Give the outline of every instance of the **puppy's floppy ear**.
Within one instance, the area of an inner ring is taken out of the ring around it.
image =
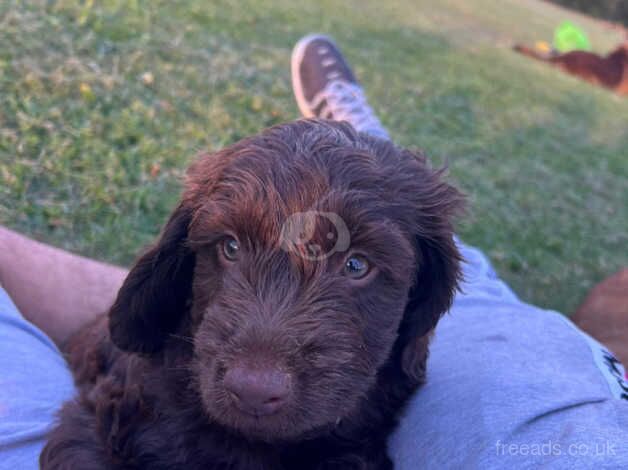
[[[428,344],[432,333],[439,319],[450,307],[461,277],[461,263],[462,259],[454,239],[454,229],[453,224],[455,217],[464,212],[465,202],[464,196],[453,186],[442,179],[447,168],[436,170],[430,168],[424,155],[403,151],[404,157],[413,157],[419,165],[419,175],[416,179],[417,184],[414,188],[417,224],[414,239],[417,263],[417,269],[413,285],[410,291],[399,333],[399,342],[402,371],[417,384],[424,380]]]
[[[460,265],[461,257],[453,239],[453,234],[434,240],[423,240],[417,235],[416,240],[416,246],[418,258],[418,268],[414,284],[410,290],[400,330],[402,369],[406,375],[420,383],[424,378],[428,344],[433,330],[440,318],[450,308],[460,277]]]
[[[130,352],[151,353],[159,351],[170,333],[175,330],[188,308],[195,260],[194,255],[186,245],[188,227],[191,221],[191,209],[181,204],[173,213],[165,226],[157,243],[138,259],[125,280],[109,313],[109,328],[112,341],[120,348]]]

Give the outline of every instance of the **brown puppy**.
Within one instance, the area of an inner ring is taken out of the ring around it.
[[[356,133],[349,125],[322,121],[299,121],[277,126],[212,155],[203,156],[190,169],[182,198],[155,244],[132,268],[107,318],[100,318],[73,340],[68,353],[80,392],[75,400],[66,404],[40,460],[43,469],[296,469],[391,469],[385,442],[406,400],[424,380],[428,341],[440,316],[449,308],[459,277],[459,255],[453,237],[452,218],[462,207],[461,193],[442,180],[442,172],[430,169],[423,156],[401,150],[389,142]]]
[[[524,45],[515,45],[513,50],[530,57],[555,65],[570,74],[597,85],[608,88],[621,95],[628,95],[628,43],[625,42],[607,55],[603,57],[593,53],[584,51],[572,51],[567,53],[546,55]]]

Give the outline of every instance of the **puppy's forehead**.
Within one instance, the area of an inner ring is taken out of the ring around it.
[[[402,228],[404,234],[414,233],[417,217],[415,198],[424,183],[429,191],[430,179],[426,177],[425,165],[417,158],[411,158],[389,142],[358,134],[349,125],[320,121],[296,121],[271,128],[259,135],[248,138],[199,161],[188,174],[186,201],[197,208],[194,223],[196,233],[201,237],[227,231],[267,244],[276,243],[286,221],[296,214],[314,211],[332,213],[342,217],[350,229],[367,219],[374,220],[386,219]],[[325,217],[317,219],[326,224]]]
[[[220,222],[229,225],[231,229],[258,238],[265,238],[268,243],[276,242],[286,221],[295,215],[312,211],[343,211],[343,189],[335,184],[329,166],[320,161],[310,161],[303,155],[269,153],[241,156],[225,168],[210,197],[210,204],[215,204]]]

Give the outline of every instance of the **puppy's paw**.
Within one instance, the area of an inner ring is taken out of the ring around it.
[[[131,449],[134,431],[138,424],[150,418],[151,412],[144,402],[140,387],[136,386],[125,387],[113,380],[106,379],[99,382],[92,392],[92,398],[95,404],[95,412],[97,427],[97,431],[109,452],[111,460],[115,462],[126,462],[131,456]]]

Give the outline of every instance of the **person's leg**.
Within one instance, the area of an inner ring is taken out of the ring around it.
[[[59,345],[81,326],[98,314],[105,312],[111,304],[127,273],[124,269],[75,255],[59,249],[32,240],[0,226],[0,285],[6,290],[26,319],[38,326]]]
[[[451,310],[439,323],[430,350],[426,384],[416,393],[390,442],[390,451],[398,469],[412,469],[419,461],[427,468],[628,468],[628,383],[623,378],[624,369],[605,348],[577,328],[565,317],[555,312],[546,311],[499,294],[501,281],[482,275],[482,268],[467,263],[464,270],[475,275],[462,285],[466,293],[458,295]]]
[[[363,90],[347,62],[335,43],[328,36],[312,34],[301,39],[293,48],[291,65],[293,89],[297,104],[303,116],[347,121],[357,130],[380,138],[389,139],[389,135],[368,103]],[[474,283],[468,285],[467,289],[473,287],[475,295],[492,296],[498,295],[513,300],[518,300],[515,294],[503,281],[499,280],[488,260],[479,250],[465,245],[457,239],[463,258],[468,261],[465,276],[471,279],[487,277],[494,281],[490,284]]]
[[[54,421],[54,416],[63,402],[74,394],[72,377],[62,356],[54,344],[43,332],[23,318],[5,291],[0,287],[0,470],[37,469],[39,454],[43,446],[46,435]]]
[[[427,382],[415,395],[390,442],[390,451],[396,469],[435,468],[536,468],[545,465],[555,468],[628,468],[628,384],[623,378],[623,368],[610,352],[577,328],[564,316],[522,303],[508,286],[498,278],[487,259],[480,251],[458,242],[465,261],[463,267],[465,280],[450,312],[439,323],[430,351]],[[292,70],[296,96],[323,97],[318,100],[297,100],[304,116],[335,118],[341,116],[359,130],[379,136],[388,135],[377,120],[362,118],[374,115],[347,64],[334,44],[324,37],[308,37],[300,41],[293,55]],[[333,86],[332,80],[349,82],[354,92],[345,94],[346,86]],[[340,64],[330,76],[326,72],[335,64]],[[315,75],[316,81],[302,75]]]
[[[98,314],[107,310],[126,274],[125,270],[79,256],[36,242],[0,226],[0,469],[37,469],[40,452],[57,410],[74,394],[73,380],[64,359],[51,339],[60,344],[77,329]],[[12,299],[17,303],[24,315],[19,312]]]
[[[126,274],[125,270],[81,257],[34,241],[4,228],[0,227],[0,470],[37,469],[40,452],[57,410],[74,394],[73,380],[63,357],[51,339],[59,344],[94,316],[107,310]],[[20,313],[11,298],[17,303],[24,313]]]

